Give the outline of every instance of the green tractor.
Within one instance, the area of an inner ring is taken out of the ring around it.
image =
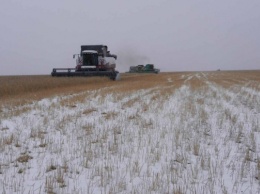
[[[146,64],[145,66],[143,65],[131,66],[129,72],[127,73],[154,73],[158,74],[160,71],[160,69],[155,69],[153,64]]]

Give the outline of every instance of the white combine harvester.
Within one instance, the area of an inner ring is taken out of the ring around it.
[[[110,54],[106,45],[82,45],[80,54],[75,54],[74,53],[73,58],[77,57],[76,62],[76,67],[74,68],[54,68],[51,74],[53,76],[106,76],[113,80],[117,80],[121,78],[120,77],[119,72],[115,70],[116,66],[116,62],[117,56],[113,54]]]

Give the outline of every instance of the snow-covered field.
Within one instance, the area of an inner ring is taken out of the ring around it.
[[[203,73],[185,73],[177,77],[173,74],[153,75],[161,76],[158,85],[141,89],[119,91],[117,84],[99,89],[64,96],[60,95],[20,106],[9,108],[1,107],[0,114],[0,193],[32,194],[37,193],[87,194],[108,193],[186,193],[218,193],[260,193],[260,84],[259,79],[237,76],[231,77],[232,73],[219,72]],[[123,86],[131,88],[131,82]]]

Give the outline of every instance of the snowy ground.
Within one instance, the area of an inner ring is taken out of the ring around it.
[[[1,108],[0,129],[0,193],[66,193],[70,194],[101,193],[227,193],[260,193],[260,82],[248,79],[236,78],[218,81],[215,73],[191,73],[182,75],[178,81],[183,84],[176,84],[176,79],[169,74],[164,77],[164,83],[154,87],[121,93],[113,92],[113,86],[93,91],[87,91],[76,94],[45,99],[21,107]]]

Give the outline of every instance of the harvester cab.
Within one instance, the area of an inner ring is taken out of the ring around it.
[[[116,62],[117,56],[112,54],[107,50],[107,46],[105,45],[82,45],[80,54],[75,54],[74,53],[73,58],[77,57],[76,60],[76,67],[74,68],[54,68],[51,75],[54,76],[107,76],[111,78],[113,80],[118,80],[120,76],[118,71],[115,70],[116,66]]]
[[[93,51],[88,50],[84,51],[81,54],[77,55],[76,64],[76,71],[81,71],[86,70],[86,68],[94,68],[98,67],[98,55],[97,51]],[[75,55],[73,55],[73,58],[75,58]],[[85,66],[85,69],[84,68]]]
[[[153,71],[154,69],[154,65],[152,64],[146,64],[144,68],[145,71]]]

